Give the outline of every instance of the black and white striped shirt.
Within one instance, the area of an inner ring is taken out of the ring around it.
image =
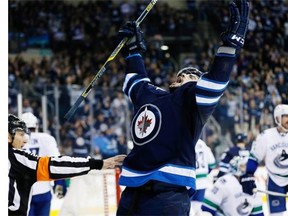
[[[37,181],[48,181],[52,180],[68,178],[87,174],[91,169],[101,169],[103,165],[103,161],[90,158],[71,157],[67,156],[49,157],[40,157],[12,147],[11,145],[8,145],[9,156],[8,167],[9,184],[8,205],[8,211],[9,215],[20,215],[26,216],[28,213],[31,196],[30,192],[33,184]]]

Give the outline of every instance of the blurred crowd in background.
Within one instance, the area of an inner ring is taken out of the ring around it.
[[[116,37],[118,29],[128,20],[135,20],[146,7],[149,1],[108,1],[14,1],[10,0],[9,8],[9,112],[17,115],[17,94],[21,93],[23,97],[23,112],[31,111],[40,119],[40,129],[43,114],[41,108],[41,95],[48,94],[48,132],[58,137],[58,144],[62,154],[78,156],[108,157],[129,151],[128,144],[130,139],[128,131],[132,108],[129,102],[122,92],[125,62],[120,53],[109,65],[106,71],[97,82],[96,86],[69,122],[63,117],[102,66],[116,46]],[[236,133],[242,132],[247,134],[250,143],[264,129],[274,126],[273,111],[275,106],[280,103],[288,104],[288,2],[283,0],[250,0],[251,8],[249,28],[244,48],[233,70],[229,87],[213,114],[216,124],[205,127],[204,139],[213,150],[217,159],[223,149],[233,145],[233,138]],[[185,0],[182,8],[176,8],[163,1],[159,1],[140,26],[145,34],[148,49],[144,56],[148,73],[153,83],[167,90],[169,85],[179,69],[185,66],[194,66],[203,71],[208,71],[211,60],[220,41],[220,34],[226,28],[229,15],[226,5],[228,1]],[[34,48],[40,50],[39,58],[26,60],[22,54]],[[58,97],[48,92],[54,92],[56,87],[59,91]],[[60,103],[55,112],[55,100]],[[169,49],[162,49],[165,44]],[[215,129],[218,124],[220,132]]]

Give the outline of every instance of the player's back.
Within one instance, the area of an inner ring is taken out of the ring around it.
[[[262,206],[261,198],[259,194],[256,194],[255,197],[247,194],[243,193],[242,186],[234,175],[230,173],[228,173],[218,179],[214,184],[212,188],[206,190],[205,196],[204,205],[209,205],[215,207],[220,211],[215,215],[223,215],[220,212],[230,216],[243,215],[249,216],[252,211],[256,211],[256,209],[262,209],[260,208],[256,208]]]
[[[196,144],[195,146],[196,160],[196,174],[197,180],[201,178],[202,177],[207,177],[211,169],[215,168],[216,164],[216,161],[214,156],[210,148],[206,144],[203,140],[199,139]]]
[[[40,132],[31,132],[29,139],[29,142],[25,145],[25,149],[29,149],[30,152],[39,156],[56,156],[60,155],[55,138],[49,134]]]
[[[58,156],[60,155],[55,138],[49,134],[40,132],[31,132],[29,137],[29,141],[24,147],[26,150],[36,155],[41,156]],[[51,190],[53,183],[51,182],[37,182],[32,186],[33,195],[38,194],[42,194],[47,192]]]

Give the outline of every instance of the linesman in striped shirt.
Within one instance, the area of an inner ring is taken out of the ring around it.
[[[26,135],[28,132],[25,122],[14,115],[10,114],[8,116],[8,152],[9,156],[8,167],[9,184],[8,203],[8,215],[27,216],[29,211],[29,204],[31,200],[31,188],[34,183],[38,181],[47,181],[68,178],[88,174],[90,170],[95,169],[101,170],[102,169],[109,169],[121,165],[126,155],[119,155],[103,160],[97,160],[89,157],[85,158],[64,156],[52,157],[40,157],[36,155],[27,153],[22,149],[28,140]]]

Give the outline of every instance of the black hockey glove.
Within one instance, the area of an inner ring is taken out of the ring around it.
[[[137,26],[136,22],[131,22],[129,21],[122,27],[119,29],[117,37],[119,41],[120,41],[125,38],[129,38],[128,40],[122,49],[122,53],[125,58],[130,55],[137,53],[143,54],[146,50],[146,45],[144,40],[143,33],[139,26]]]
[[[221,34],[221,38],[224,46],[234,47],[238,51],[244,46],[245,38],[248,26],[249,20],[249,3],[245,0],[235,0],[229,4],[230,18],[227,30]]]
[[[243,192],[248,194],[253,195],[254,193],[254,188],[256,188],[255,180],[253,175],[249,174],[246,174],[240,177],[240,183],[242,186]]]

